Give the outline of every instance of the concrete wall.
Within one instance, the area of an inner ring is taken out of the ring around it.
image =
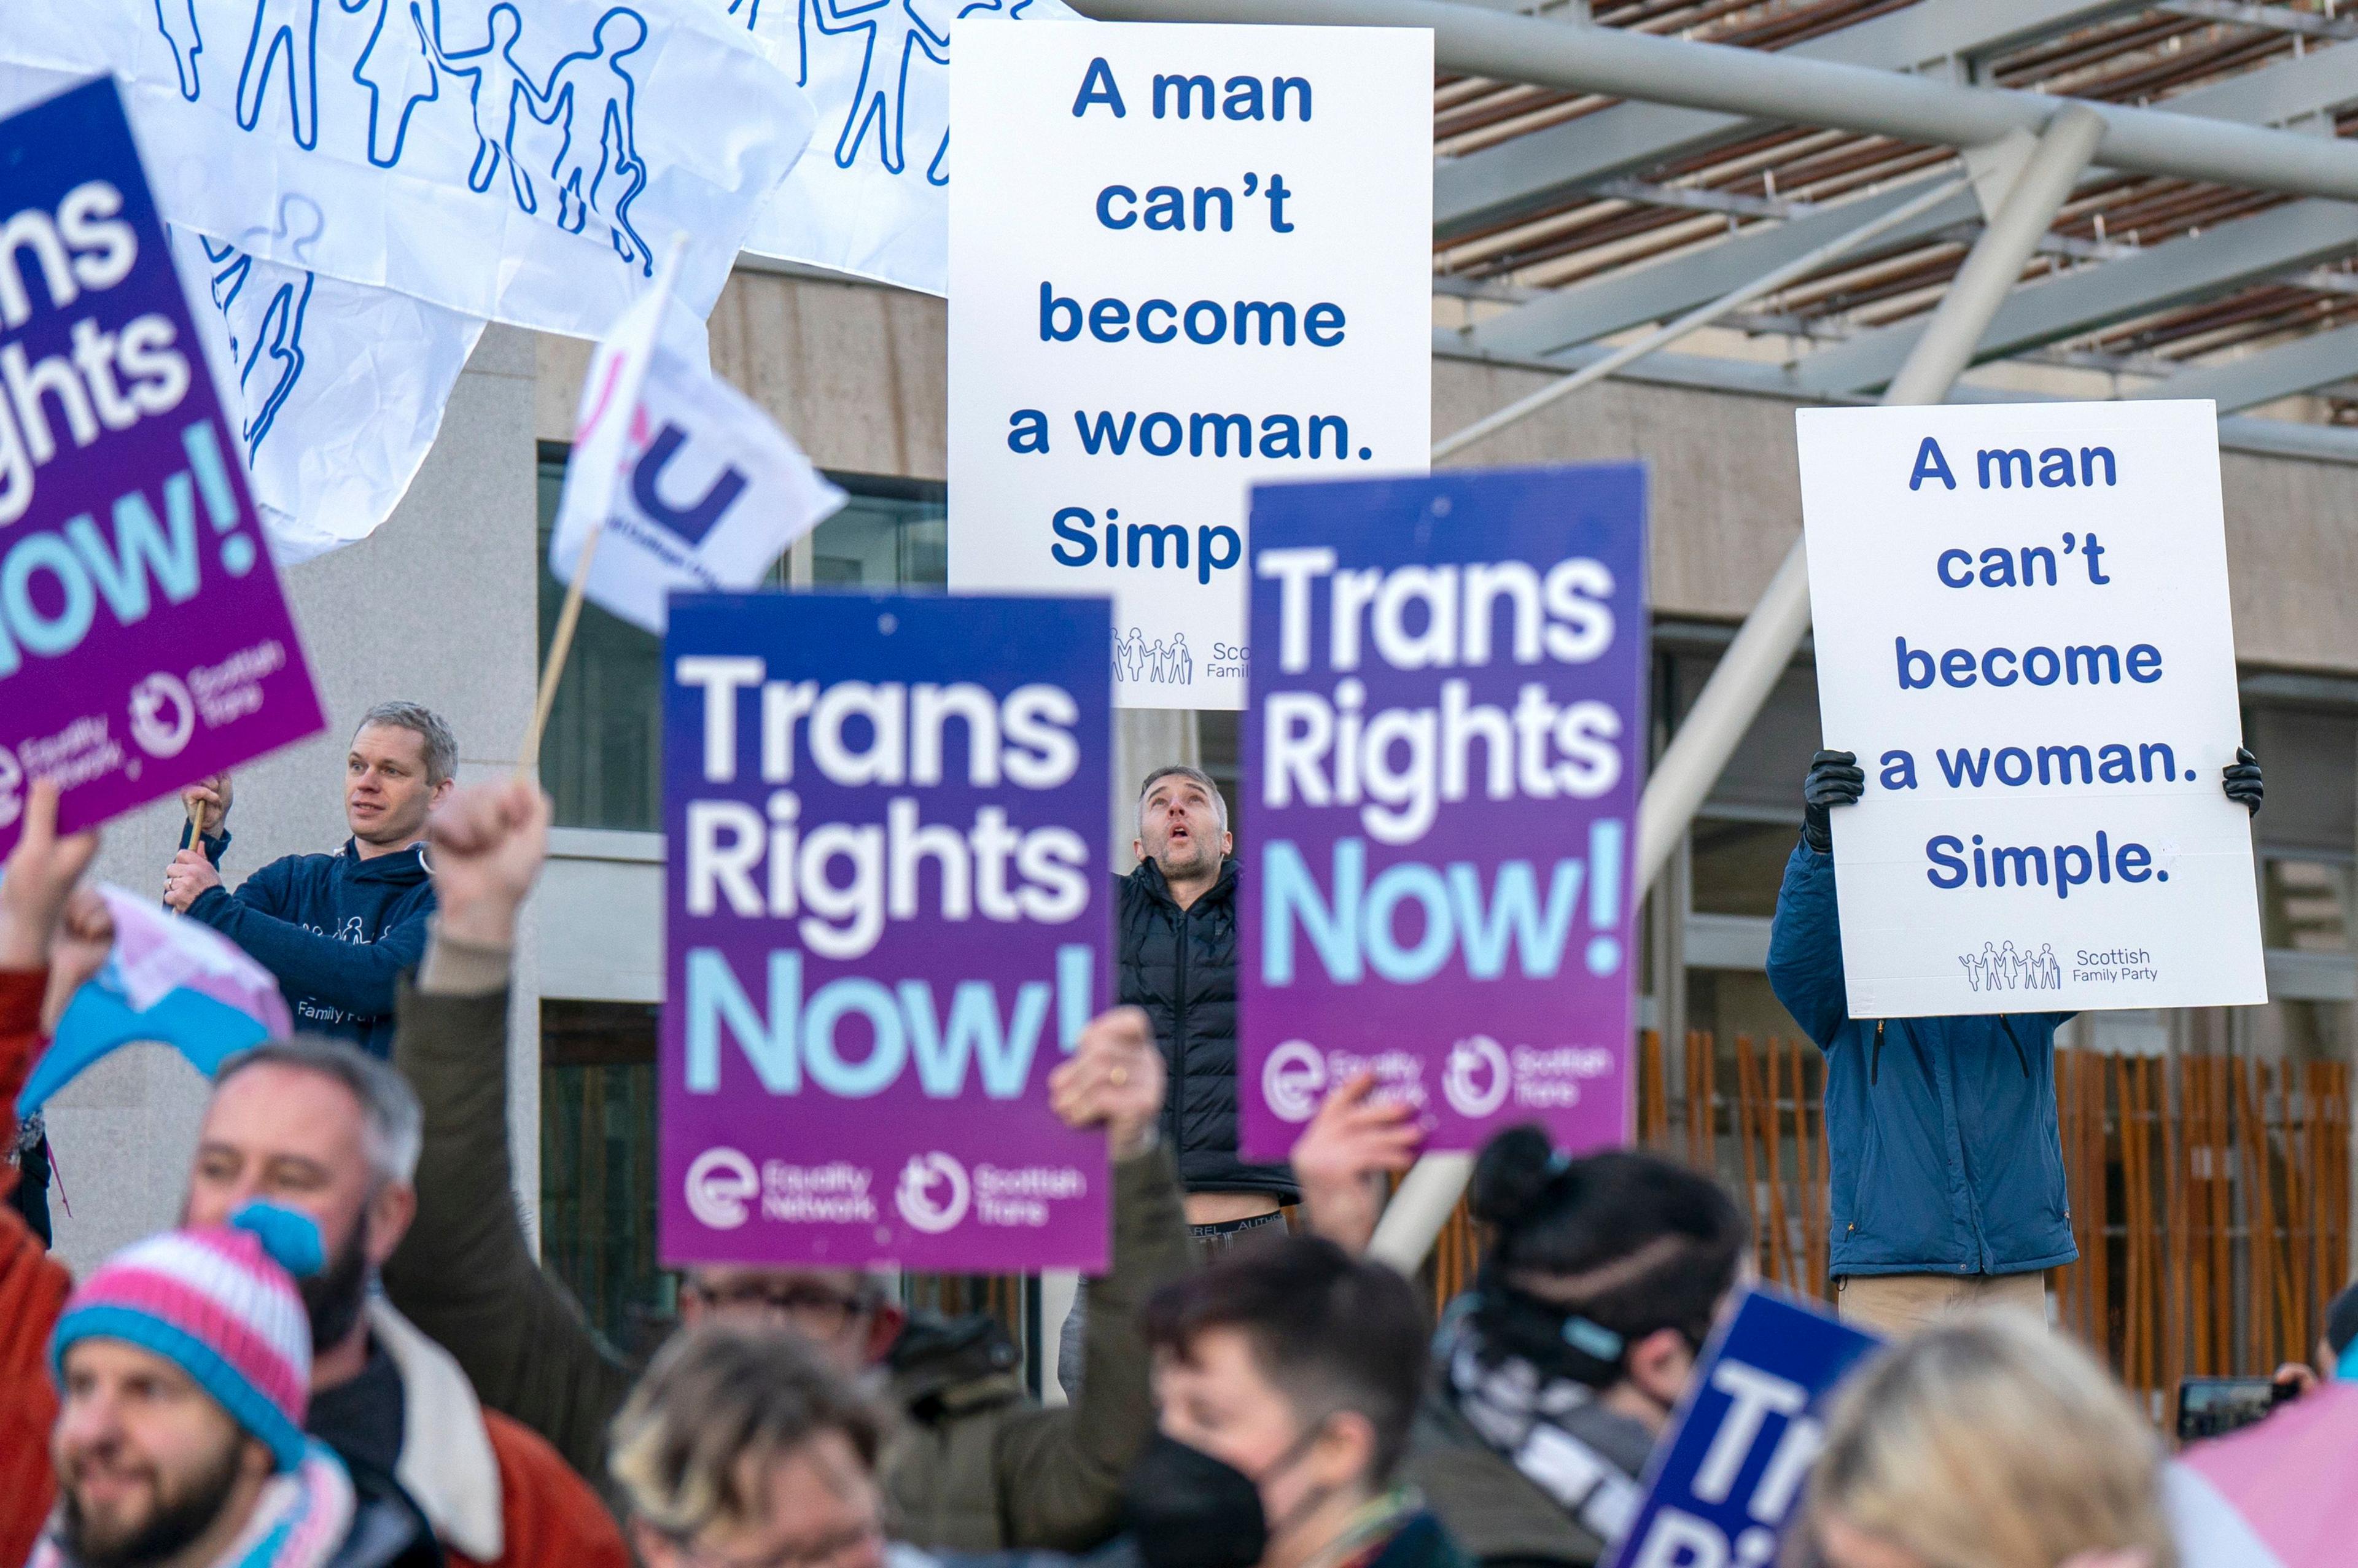
[[[1791,402],[1775,397],[1610,380],[1582,391],[1452,460],[1453,467],[1643,458],[1653,470],[1653,603],[1661,615],[1735,622],[1747,611],[1800,529],[1800,504]],[[824,468],[928,479],[944,478],[946,305],[939,299],[868,286],[741,270],[726,287],[710,320],[714,368],[759,400]],[[2358,618],[2344,613],[2348,585],[2358,581],[2358,466],[2233,451],[2222,454],[2238,653],[2246,666],[2358,673]],[[1435,433],[1453,432],[1544,384],[1542,372],[1435,358],[1433,394]],[[542,440],[567,439],[589,351],[586,343],[541,338],[535,427]]]
[[[533,396],[536,371],[530,334],[494,326],[486,332],[450,400],[440,437],[400,508],[370,540],[283,573],[330,719],[327,732],[237,773],[228,874],[232,882],[278,855],[335,849],[348,836],[342,815],[342,758],[356,717],[375,702],[396,697],[424,701],[449,720],[461,745],[461,780],[495,777],[509,769],[531,708],[536,643]],[[176,1218],[204,1092],[202,1081],[176,1054],[141,1045],[94,1068],[53,1101],[49,1119],[70,1217],[51,1189],[59,1252],[78,1270]],[[164,803],[109,826],[97,875],[141,892],[158,891],[181,820],[176,804]],[[520,1184],[537,1199],[537,1005],[529,943],[522,959],[517,1013],[531,1025],[510,1059]]]

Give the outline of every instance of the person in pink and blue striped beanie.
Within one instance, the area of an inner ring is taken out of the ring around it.
[[[51,1442],[59,1503],[27,1568],[347,1568],[395,1563],[403,1556],[401,1533],[357,1528],[353,1487],[341,1461],[302,1430],[310,1377],[311,1331],[296,1280],[319,1271],[325,1254],[317,1227],[303,1214],[259,1202],[241,1208],[225,1226],[165,1231],[118,1252],[75,1289],[55,1327],[50,1354],[61,1402]]]

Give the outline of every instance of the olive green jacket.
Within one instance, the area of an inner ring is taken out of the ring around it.
[[[1021,1548],[1082,1552],[1111,1537],[1119,1524],[1120,1481],[1154,1429],[1147,1352],[1135,1326],[1138,1308],[1151,1292],[1195,1267],[1172,1160],[1160,1147],[1113,1169],[1111,1271],[1088,1283],[1086,1386],[1074,1405],[1046,1410],[1029,1399],[1014,1368],[1013,1346],[981,1325],[911,1324],[882,1369],[902,1420],[880,1466],[896,1537],[933,1550],[980,1552]],[[637,1374],[588,1324],[568,1291],[540,1268],[514,1201],[507,1121],[506,989],[478,995],[428,994],[406,979],[397,997],[394,1062],[417,1089],[425,1113],[416,1219],[383,1274],[395,1306],[459,1359],[484,1403],[539,1432],[586,1477],[603,1487],[606,1429]]]

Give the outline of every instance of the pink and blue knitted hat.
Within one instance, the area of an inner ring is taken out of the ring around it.
[[[135,1345],[177,1364],[239,1423],[270,1448],[280,1470],[293,1470],[303,1457],[311,1347],[308,1314],[293,1281],[319,1271],[325,1257],[319,1231],[309,1217],[275,1205],[254,1202],[237,1210],[227,1226],[166,1231],[121,1250],[79,1284],[57,1324],[51,1346],[51,1365],[61,1384],[67,1347],[85,1338],[109,1338]]]

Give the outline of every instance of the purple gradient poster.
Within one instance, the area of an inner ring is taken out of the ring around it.
[[[968,1272],[1104,1268],[1109,1246],[1109,1164],[1103,1134],[1070,1130],[1049,1110],[1045,1083],[1109,992],[1110,606],[1103,600],[760,593],[674,595],[664,654],[667,918],[660,1085],[660,1251],[665,1264],[876,1265]]]
[[[1251,492],[1251,706],[1245,727],[1238,1060],[1246,1158],[1282,1160],[1328,1091],[1362,1070],[1377,1074],[1380,1093],[1418,1106],[1429,1150],[1473,1150],[1500,1128],[1535,1120],[1574,1152],[1628,1141],[1634,934],[1630,867],[1646,731],[1645,473],[1637,464],[1451,473],[1425,479],[1262,485]]]
[[[15,844],[29,780],[58,781],[62,829],[88,827],[321,729],[320,707],[245,483],[239,424],[226,414],[211,382],[114,81],[101,77],[0,121],[0,855]]]

